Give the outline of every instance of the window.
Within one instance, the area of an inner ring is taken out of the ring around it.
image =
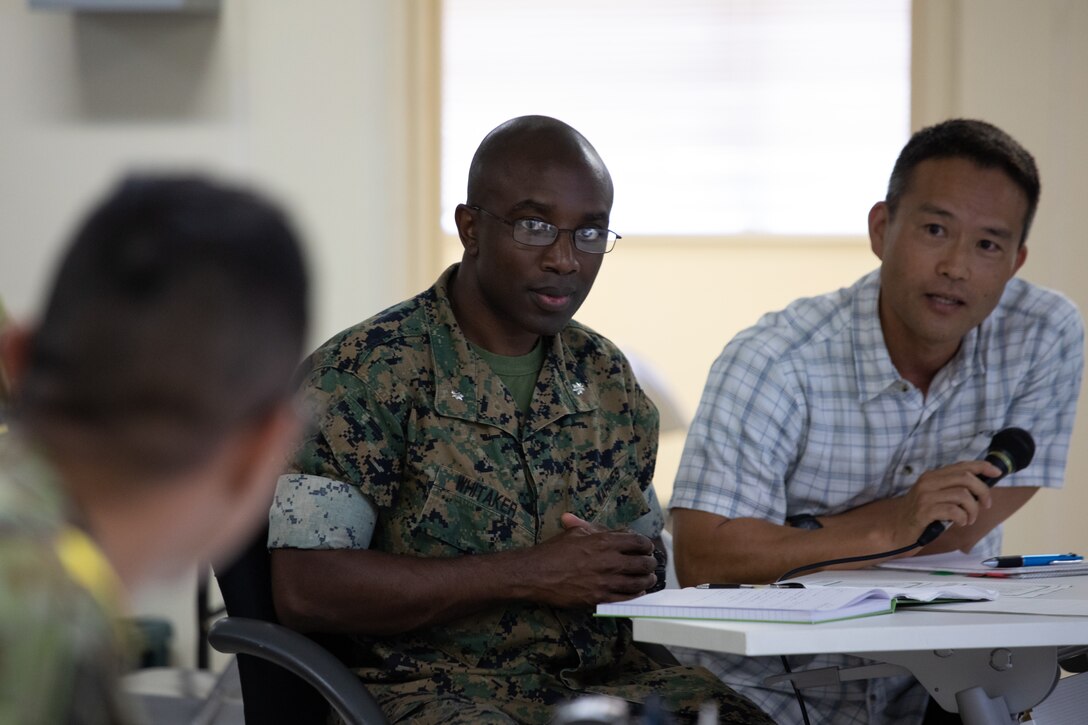
[[[540,113],[560,118],[582,131],[606,160],[617,186],[611,225],[623,235],[862,235],[868,208],[882,195],[893,161],[909,135],[910,71],[910,0],[576,0],[524,3],[505,0],[445,0],[442,36],[443,49],[441,218],[444,230],[452,235],[453,206],[464,200],[467,165],[481,138],[498,122],[521,114]]]

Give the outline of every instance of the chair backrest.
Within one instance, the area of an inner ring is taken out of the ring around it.
[[[319,692],[302,679],[272,662],[239,653],[238,662],[246,725],[270,725],[324,722],[329,712],[329,705]],[[269,553],[267,549],[267,529],[262,529],[235,561],[215,572],[222,593],[228,616],[252,618],[277,623],[272,597]]]

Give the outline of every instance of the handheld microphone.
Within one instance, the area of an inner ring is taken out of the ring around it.
[[[1028,432],[1020,428],[1010,427],[999,431],[992,439],[984,459],[1000,470],[1000,474],[996,477],[978,476],[986,485],[991,487],[1005,476],[1025,468],[1030,464],[1035,452],[1034,440]],[[950,522],[933,521],[923,532],[917,541],[917,546],[924,546],[934,540],[950,526]]]

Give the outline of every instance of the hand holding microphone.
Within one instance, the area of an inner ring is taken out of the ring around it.
[[[1028,432],[1018,428],[1012,427],[1001,430],[993,437],[983,460],[998,470],[998,475],[990,476],[974,473],[975,479],[990,487],[1005,476],[1025,468],[1032,460],[1035,448],[1034,441]],[[830,566],[875,560],[900,555],[921,547],[933,541],[951,525],[948,521],[933,521],[925,529],[916,542],[887,551],[815,562],[796,567],[778,578],[779,582],[793,578],[805,572]],[[926,475],[955,476],[957,483],[949,487],[947,480],[936,485],[937,490],[957,488],[971,490],[964,483],[965,468],[977,468],[980,461],[958,463],[930,472]],[[917,494],[918,484],[916,484],[910,495]]]
[[[999,431],[992,439],[984,460],[999,470],[999,475],[993,477],[980,475],[977,476],[982,482],[991,487],[1005,476],[1028,467],[1033,457],[1036,445],[1028,432],[1019,428],[1011,427]],[[917,546],[928,545],[950,526],[950,521],[935,521],[929,524],[917,540]]]

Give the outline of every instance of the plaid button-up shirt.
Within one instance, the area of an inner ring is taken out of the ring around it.
[[[966,335],[956,356],[937,374],[926,396],[902,377],[889,358],[878,316],[879,271],[871,272],[852,286],[827,295],[796,301],[784,310],[767,315],[728,344],[714,364],[687,440],[669,507],[702,510],[728,518],[753,517],[780,523],[794,514],[832,515],[907,492],[925,471],[981,456],[996,431],[1014,425],[1031,432],[1038,446],[1031,466],[997,485],[1059,487],[1062,483],[1083,366],[1084,328],[1078,311],[1065,297],[1015,278],[1008,283],[998,306],[984,322]],[[804,694],[814,723],[921,723],[926,694],[907,677],[844,683],[836,688],[816,688]],[[747,658],[691,652],[683,656],[708,666],[782,722],[801,721],[789,686],[772,689],[759,686],[763,678],[783,671],[778,658]],[[998,526],[975,547],[979,555],[992,555],[1000,550],[1001,530]],[[792,666],[824,666],[849,661],[838,657],[794,658]]]

